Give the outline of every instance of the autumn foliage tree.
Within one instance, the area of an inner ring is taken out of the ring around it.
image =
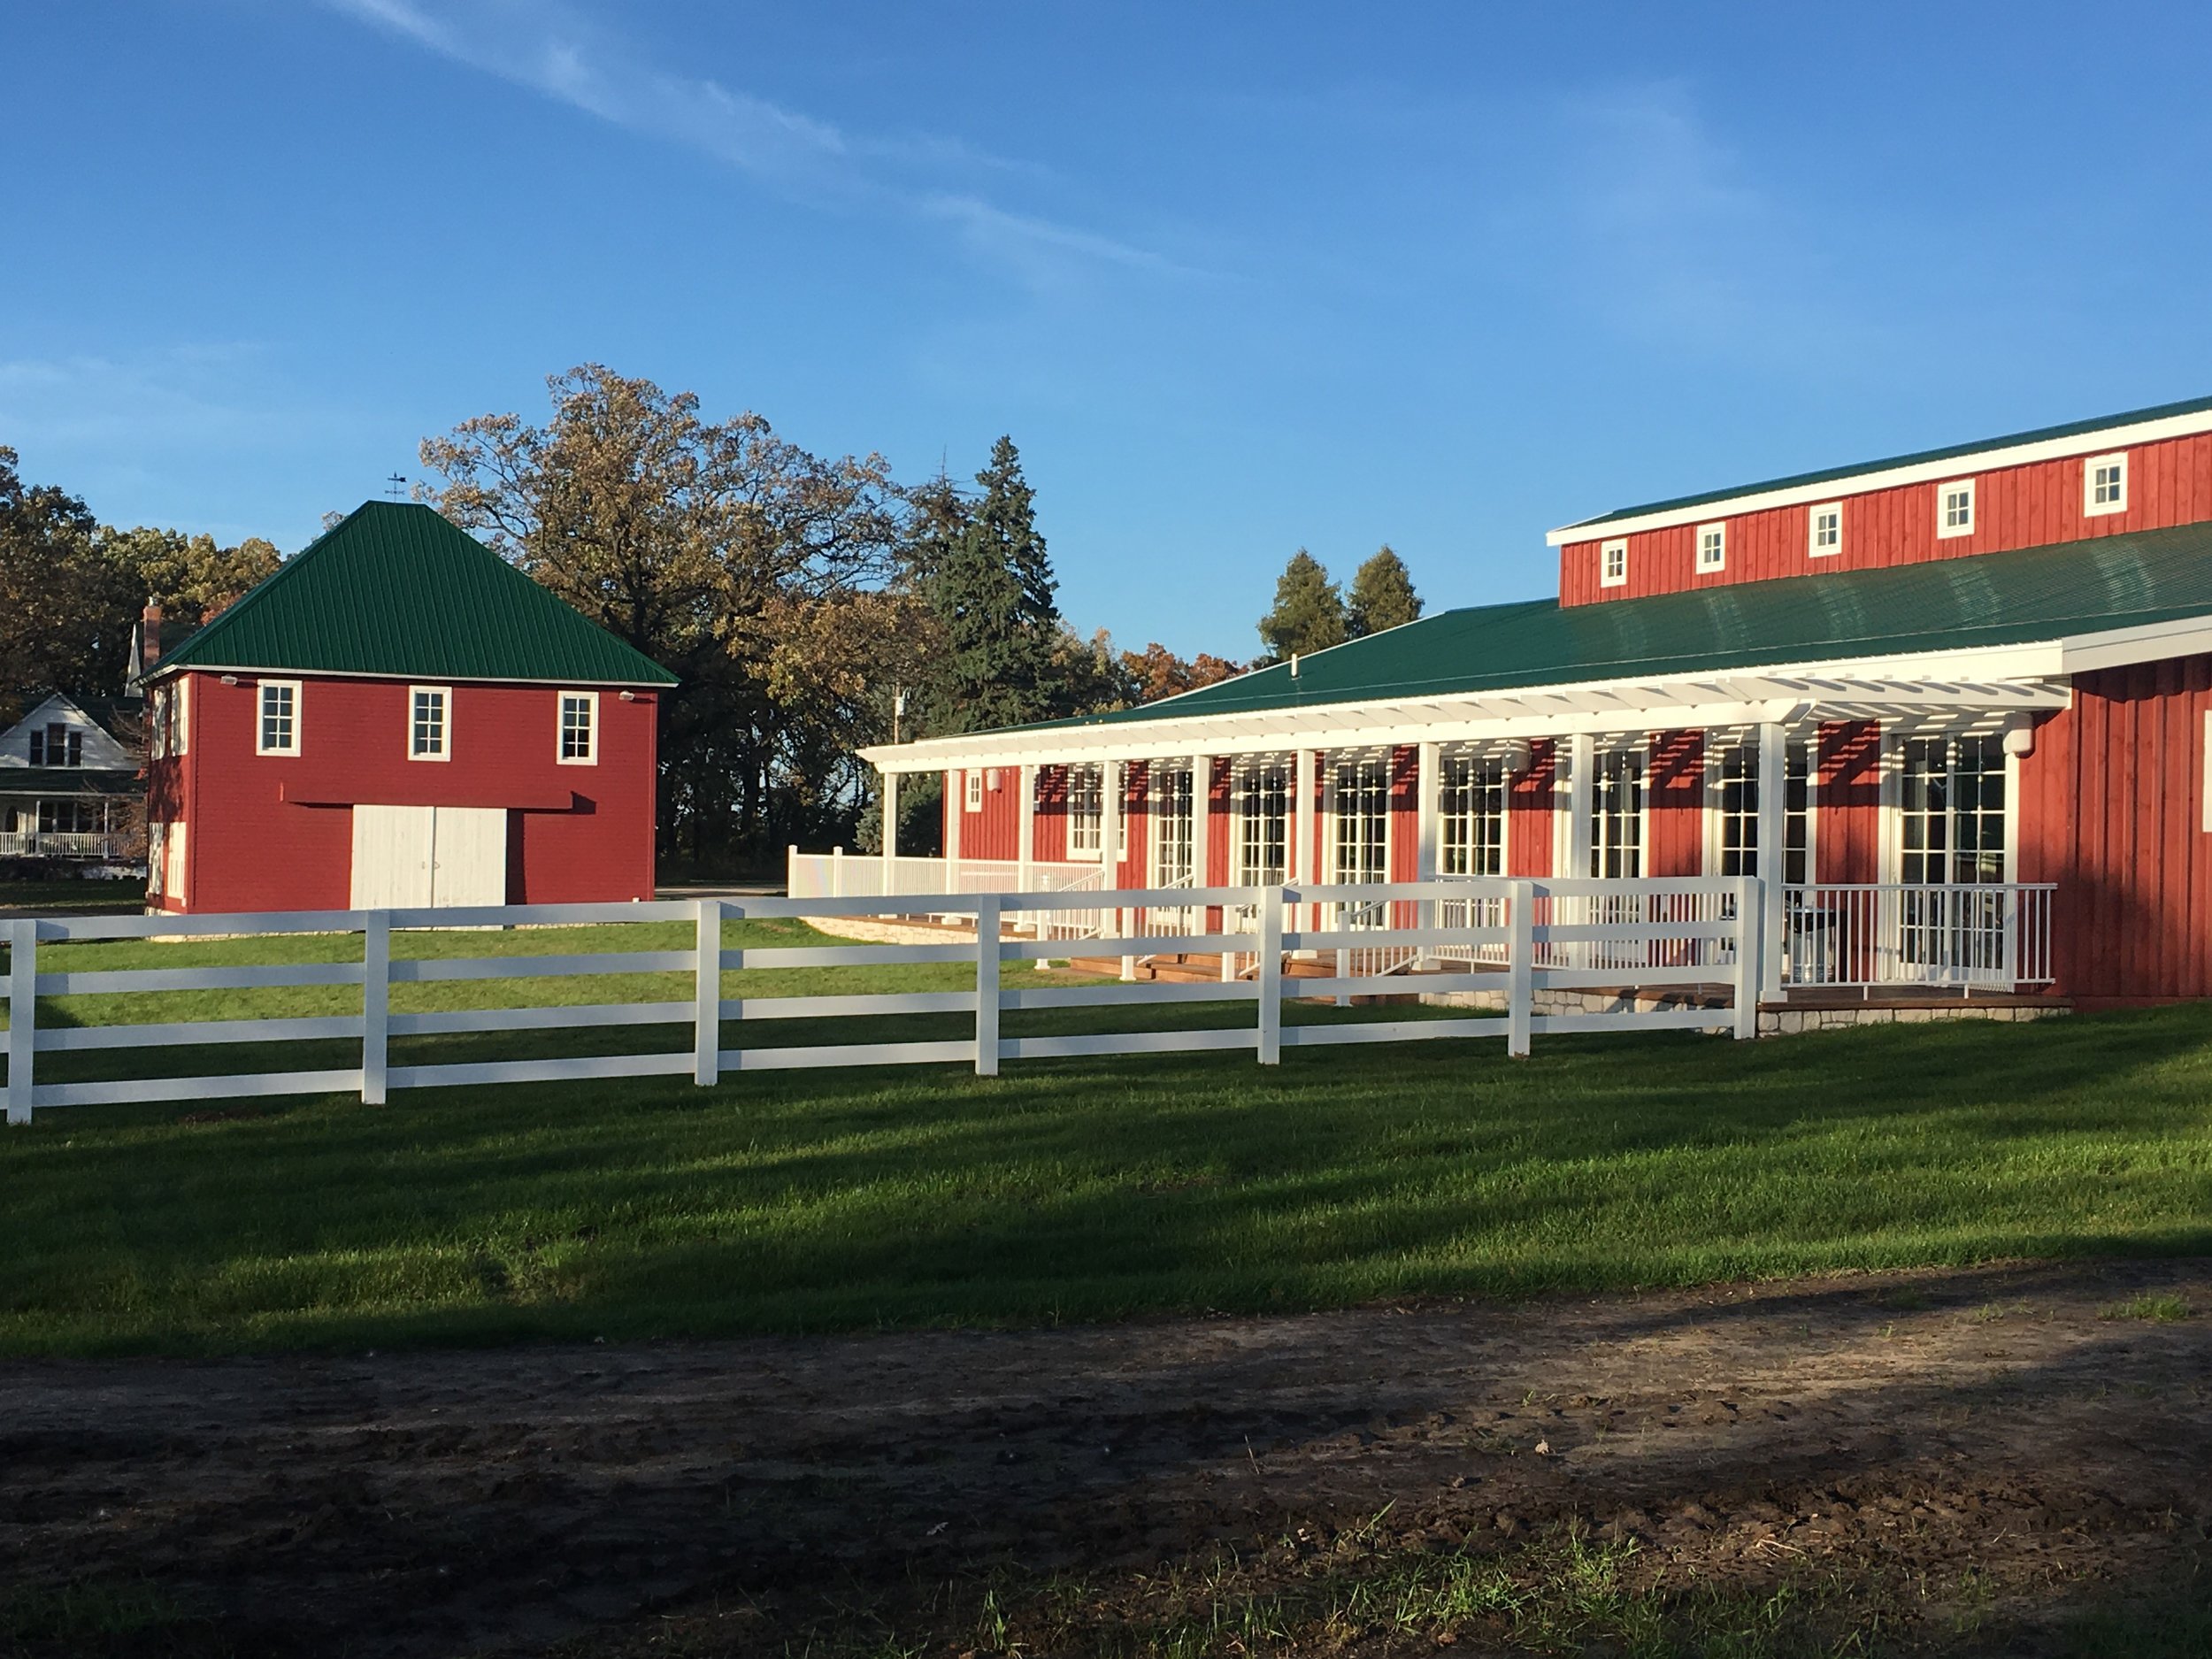
[[[438,477],[425,496],[578,609],[680,676],[662,703],[662,824],[664,849],[703,865],[765,862],[780,846],[847,827],[864,782],[852,749],[885,733],[892,682],[927,654],[933,625],[914,595],[896,583],[907,508],[880,456],[824,459],[782,438],[757,413],[715,423],[701,418],[698,398],[588,364],[548,380],[553,414],[541,426],[512,413],[481,415],[421,444],[421,462]]]

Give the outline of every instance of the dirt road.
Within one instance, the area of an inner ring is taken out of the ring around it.
[[[1286,1318],[1182,1320],[1106,1328],[249,1360],[0,1364],[0,1567],[19,1648],[33,1652],[442,1655],[635,1638],[653,1610],[746,1601],[761,1634],[840,1575],[929,1577],[990,1563],[1108,1574],[1376,1517],[1407,1546],[1508,1549],[1570,1517],[1687,1572],[1756,1582],[1793,1561],[1945,1576],[1969,1565],[2024,1630],[2053,1598],[2167,1581],[2201,1555],[2212,1487],[2212,1262],[2192,1261],[1921,1273],[1641,1296],[1363,1310]]]

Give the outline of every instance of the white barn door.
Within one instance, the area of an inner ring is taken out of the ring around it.
[[[352,810],[352,856],[349,904],[352,909],[413,908],[431,905],[434,808],[357,805]]]
[[[356,909],[503,904],[506,900],[507,830],[504,809],[363,805],[353,807],[350,906]]]
[[[507,831],[505,810],[450,807],[435,807],[431,903],[440,906],[499,906],[507,901]]]

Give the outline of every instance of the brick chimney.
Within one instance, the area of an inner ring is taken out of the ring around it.
[[[150,599],[142,610],[140,628],[140,662],[136,664],[138,675],[142,677],[152,670],[162,656],[161,635],[162,609],[158,603]]]

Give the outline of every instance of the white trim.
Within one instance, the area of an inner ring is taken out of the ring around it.
[[[1833,557],[1842,552],[1843,504],[1839,499],[1815,504],[1809,509],[1807,521],[1808,557],[1813,558]],[[1833,514],[1834,521],[1832,527],[1834,539],[1832,544],[1822,546],[1823,517]]]
[[[196,662],[169,666],[142,682],[150,687],[180,674],[267,676],[284,672],[321,680],[409,681],[412,677],[411,673],[316,668],[305,668],[280,671],[263,665],[239,664],[203,664]],[[578,683],[572,680],[557,680],[529,676],[495,678],[465,677],[456,684],[572,687]],[[590,682],[599,687],[657,693],[674,689],[672,682],[626,681],[611,680]]]
[[[2212,711],[2208,711],[2204,717],[2204,743],[2199,757],[2200,774],[2201,805],[2201,828],[2203,833],[2212,833]]]
[[[2129,457],[2127,451],[2116,451],[2085,457],[2083,464],[2083,515],[2090,518],[2108,516],[2126,512],[2129,500]],[[2099,471],[2107,468],[2117,469],[2117,492],[2114,498],[2101,503],[2096,501]]]
[[[409,685],[407,697],[405,729],[405,752],[409,760],[444,762],[451,758],[453,698],[450,686]],[[423,695],[438,697],[437,748],[434,750],[418,750],[416,699]]]
[[[1726,566],[1727,524],[1725,520],[1716,520],[1699,524],[1696,527],[1694,569],[1696,574],[1702,575],[1724,572]]]
[[[1600,584],[1601,588],[1616,588],[1624,586],[1628,579],[1628,544],[1625,539],[1614,539],[1602,542],[1600,550]],[[1613,562],[1617,554],[1619,564],[1617,573],[1614,572]]]
[[[600,757],[602,735],[598,691],[565,687],[557,693],[556,706],[555,757],[557,764],[596,766]],[[588,755],[572,757],[565,754],[567,707],[571,699],[581,699],[588,709]]]
[[[297,680],[261,679],[256,682],[252,714],[254,723],[255,753],[259,756],[297,757],[303,751],[303,698],[301,681]],[[289,688],[291,695],[289,744],[272,747],[265,741],[265,701],[268,690]]]
[[[1985,449],[1958,452],[1927,461],[1877,467],[1866,472],[1704,499],[1672,508],[1656,508],[1624,519],[1586,519],[1548,532],[1547,544],[1555,547],[1675,526],[1722,509],[1730,516],[1832,498],[1840,490],[1852,495],[1958,477],[1961,462],[1970,462],[1977,472],[2009,468],[2212,432],[2212,411],[2204,411],[2024,443],[1996,444]]]
[[[1935,490],[1936,533],[1939,539],[1955,539],[1972,536],[1978,528],[1976,479],[1968,477],[1950,479],[1939,483]],[[1954,499],[1962,497],[1962,516],[1959,522],[1953,522]]]

